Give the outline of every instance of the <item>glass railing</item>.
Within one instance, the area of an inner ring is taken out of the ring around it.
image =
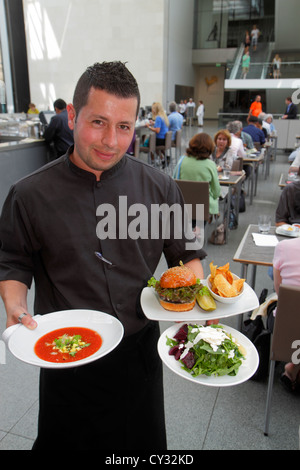
[[[224,112],[220,111],[217,116],[218,116],[218,129],[224,129],[229,122],[238,120],[242,122],[244,128],[248,124],[247,119],[250,113],[244,113],[232,110],[234,111],[230,112]],[[272,114],[274,120],[283,118],[282,117],[282,113],[280,114]],[[298,114],[298,118],[300,117]]]
[[[300,61],[295,61],[293,62],[281,62],[279,75],[277,78],[275,75],[272,62],[250,62],[250,66],[245,78],[250,79],[270,79],[279,78],[283,79],[300,78]],[[232,62],[227,64],[226,71],[226,79],[239,79],[244,78],[243,73],[241,61],[237,66],[236,62]]]

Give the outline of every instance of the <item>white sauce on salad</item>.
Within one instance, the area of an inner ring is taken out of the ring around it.
[[[190,331],[193,333],[199,332],[193,341],[188,341],[185,345],[185,351],[181,354],[180,359],[182,360],[188,353],[191,348],[201,340],[203,340],[210,344],[213,350],[213,351],[217,351],[218,347],[222,344],[225,339],[230,339],[224,330],[220,328],[213,328],[208,326],[206,327],[194,328]],[[232,354],[232,358],[234,355],[234,349],[228,355]]]

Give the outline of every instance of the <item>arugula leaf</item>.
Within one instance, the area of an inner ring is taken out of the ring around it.
[[[178,343],[179,342],[171,338],[167,337],[166,345],[172,347],[177,345]]]

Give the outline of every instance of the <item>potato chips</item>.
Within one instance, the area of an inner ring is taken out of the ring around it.
[[[223,266],[219,267],[211,262],[210,267],[211,277],[210,275],[211,290],[216,294],[222,297],[234,297],[238,296],[241,292],[244,285],[245,279],[234,279],[233,275],[229,269],[230,265],[228,263]]]

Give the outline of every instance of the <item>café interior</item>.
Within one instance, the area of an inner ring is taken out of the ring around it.
[[[295,9],[299,9],[298,0],[245,0],[227,1],[203,0],[156,0],[153,7],[143,0],[126,2],[127,10],[121,0],[112,0],[113,8],[105,2],[92,2],[84,7],[69,0],[16,0],[10,1],[0,0],[0,78],[1,90],[0,129],[0,202],[1,208],[11,184],[54,159],[53,147],[44,141],[43,134],[54,114],[53,103],[57,97],[71,102],[76,77],[91,63],[104,60],[125,60],[137,79],[141,90],[141,106],[136,125],[136,140],[133,156],[176,179],[174,171],[191,138],[202,131],[213,137],[218,130],[225,129],[229,122],[239,120],[246,126],[251,103],[260,95],[264,112],[273,116],[274,131],[267,135],[265,146],[256,145],[227,180],[220,175],[220,186],[226,189],[226,195],[220,203],[220,218],[205,225],[203,243],[207,256],[203,261],[204,274],[208,277],[211,261],[221,267],[229,262],[231,271],[245,280],[255,297],[255,307],[243,306],[241,313],[222,318],[222,323],[243,333],[246,324],[264,296],[274,296],[274,285],[271,273],[275,238],[280,241],[285,238],[275,227],[276,210],[283,188],[298,179],[298,175],[289,176],[290,156],[300,145],[299,113],[294,121],[282,119],[286,108],[285,98],[291,95],[296,103],[300,86],[300,66],[299,31]],[[187,380],[164,363],[164,394],[168,449],[184,451],[215,450],[300,450],[300,395],[287,391],[279,381],[285,362],[277,360],[272,387],[268,429],[266,433],[266,415],[269,385],[269,374],[259,380],[251,375],[245,380],[229,386]],[[38,413],[39,368],[16,359],[1,340],[0,345],[0,450],[30,450],[36,437]],[[158,151],[143,146],[143,139],[151,134],[146,124],[151,117],[151,104],[156,101],[161,102],[168,115],[170,103],[192,98],[196,105],[191,114],[185,114],[183,126],[174,145],[165,149],[169,164],[163,165]],[[244,35],[256,23],[261,32],[256,50],[250,45],[251,62],[247,78],[242,78],[242,58],[245,48]],[[269,216],[271,224],[267,235],[272,235],[272,242],[255,239],[254,234],[259,234],[259,215]],[[87,30],[79,25],[94,17],[97,12],[100,18],[106,15],[106,22],[101,20],[102,32],[92,27]],[[223,222],[225,229],[224,244],[212,244],[212,236]],[[199,126],[196,112],[199,100],[204,100],[205,109],[203,126]],[[274,76],[273,59],[277,53],[281,58],[280,77]],[[5,308],[0,304],[0,334],[6,329]],[[163,256],[154,274],[159,277],[168,267]],[[161,334],[173,325],[173,321],[159,321]],[[145,24],[144,35],[136,34],[141,16]],[[29,292],[29,311],[33,311],[34,285]],[[27,113],[31,102],[39,109],[38,114]],[[132,50],[119,44],[122,39],[125,44],[132,40]],[[245,205],[244,210],[238,211],[242,193]],[[71,43],[73,38],[78,49],[75,56]],[[103,40],[94,50],[94,38]],[[193,204],[203,203],[194,195]],[[251,171],[246,179],[245,166]],[[61,16],[56,12],[59,5]]]

